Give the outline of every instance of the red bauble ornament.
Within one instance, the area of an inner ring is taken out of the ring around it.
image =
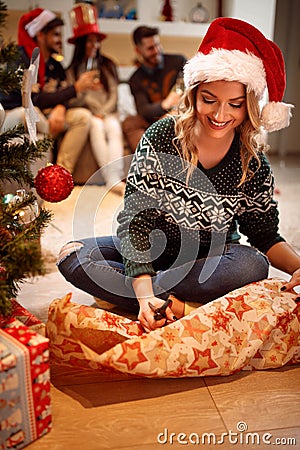
[[[7,277],[7,272],[5,267],[0,264],[0,281],[5,281]]]
[[[49,202],[59,202],[67,198],[70,194],[73,189],[74,185],[73,179],[71,173],[67,170],[61,166],[56,164],[50,164],[44,168],[40,169],[35,177],[34,184],[37,192],[42,199]]]

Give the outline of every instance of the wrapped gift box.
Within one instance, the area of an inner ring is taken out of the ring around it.
[[[45,335],[45,324],[43,323],[25,308],[19,303],[15,299],[11,299],[12,309],[11,313],[11,317],[13,317],[21,322],[32,330],[40,334]],[[8,319],[9,318],[0,315],[0,329],[7,323]]]
[[[0,450],[15,448],[20,449],[50,431],[52,421],[50,395],[49,348],[49,340],[31,329],[18,320],[14,318],[1,325],[0,332]]]

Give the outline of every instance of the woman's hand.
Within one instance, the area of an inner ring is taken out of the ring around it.
[[[300,286],[300,268],[293,272],[291,279],[283,285],[282,290],[292,290],[294,287],[299,286]]]
[[[149,303],[158,309],[164,305],[165,301],[159,298],[153,296],[153,297],[145,299],[140,299],[139,302],[140,306],[140,310],[138,315],[138,319],[146,332],[149,332],[162,327],[166,325],[167,323],[171,323],[175,321],[174,314],[169,305],[165,310],[165,317],[160,320],[155,320],[154,316],[154,312],[149,305]]]
[[[95,71],[89,71],[82,73],[78,79],[74,84],[75,89],[77,94],[78,93],[88,90],[92,90],[97,91],[103,86],[100,82],[99,77],[97,77],[97,71],[93,70]]]
[[[266,254],[270,261],[273,266],[274,267],[291,275],[289,282],[284,283],[282,290],[290,290],[297,286],[300,286],[300,256],[293,248],[289,243],[285,242],[278,242],[271,247]]]
[[[140,306],[140,310],[138,315],[138,319],[145,330],[147,332],[160,328],[166,325],[169,321],[174,323],[175,318],[170,306],[168,306],[164,311],[164,318],[160,320],[155,320],[154,316],[155,312],[150,308],[149,303],[155,308],[160,308],[164,305],[165,301],[155,296],[153,291],[152,282],[151,276],[147,274],[143,274],[133,278],[132,283],[133,288]]]

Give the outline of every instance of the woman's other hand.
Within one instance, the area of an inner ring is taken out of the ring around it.
[[[296,287],[299,286],[300,286],[300,268],[295,271],[294,271],[290,280],[283,285],[282,290],[291,290]]]

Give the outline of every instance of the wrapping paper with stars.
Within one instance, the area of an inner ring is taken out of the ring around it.
[[[58,364],[63,364],[106,372],[114,372],[141,377],[156,378],[168,378],[228,375],[244,370],[259,370],[272,369],[300,362],[300,344],[299,340],[300,320],[300,304],[295,301],[298,295],[294,292],[281,292],[283,281],[279,279],[266,279],[235,290],[222,297],[196,309],[178,321],[149,333],[145,333],[138,322],[98,308],[72,303],[70,293],[63,298],[53,300],[49,309],[49,317],[46,326],[47,335],[50,340],[51,359]]]

